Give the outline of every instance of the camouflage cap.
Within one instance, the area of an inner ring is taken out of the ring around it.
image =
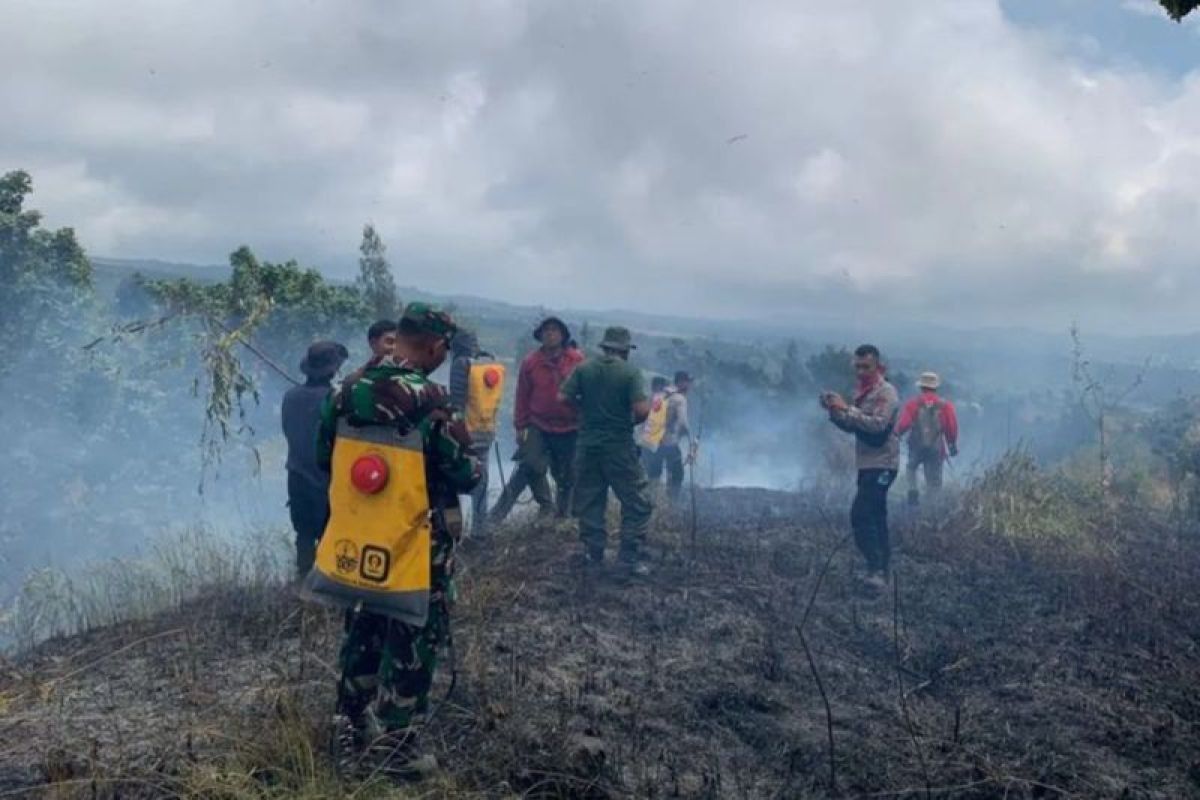
[[[458,327],[449,313],[441,310],[434,305],[422,302],[412,302],[407,305],[399,322],[400,332],[407,334],[432,334],[443,338],[449,343],[458,331]]]

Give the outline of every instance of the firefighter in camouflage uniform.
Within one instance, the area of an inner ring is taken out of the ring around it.
[[[470,453],[471,440],[459,413],[451,407],[446,390],[428,378],[444,361],[457,327],[449,315],[423,303],[411,303],[404,312],[394,353],[374,356],[352,383],[346,384],[324,404],[317,455],[326,467],[337,463],[334,453],[342,436],[407,436],[423,454],[424,476],[396,475],[388,479],[414,486],[424,485],[428,495],[428,513],[419,515],[429,531],[429,571],[419,568],[429,590],[403,595],[419,611],[402,613],[363,601],[353,602],[353,589],[337,602],[348,607],[340,663],[336,738],[339,768],[348,773],[368,769],[401,778],[418,777],[437,766],[432,757],[419,754],[414,729],[428,711],[430,690],[440,649],[447,643],[455,548],[462,527],[458,495],[470,493],[480,479],[480,464]],[[320,577],[321,553],[308,583],[329,600],[331,582]],[[408,596],[417,593],[419,603]]]

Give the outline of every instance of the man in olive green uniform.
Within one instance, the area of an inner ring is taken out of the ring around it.
[[[563,384],[560,393],[563,400],[579,409],[581,417],[576,459],[577,476],[574,491],[574,512],[579,519],[584,563],[593,566],[602,564],[606,539],[606,509],[609,488],[613,490],[621,504],[620,563],[633,574],[645,574],[649,571],[639,558],[652,510],[648,483],[633,435],[634,426],[648,418],[650,407],[641,373],[627,362],[633,346],[629,330],[619,327],[608,328],[600,345],[602,355],[577,367]]]

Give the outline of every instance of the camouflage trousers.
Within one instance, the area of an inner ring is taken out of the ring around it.
[[[635,444],[631,441],[617,445],[580,445],[576,459],[576,481],[574,491],[574,511],[579,520],[581,537],[586,550],[593,556],[602,552],[606,542],[606,513],[609,489],[616,495],[621,504],[620,555],[625,560],[635,560],[644,541],[652,510],[648,481]]]
[[[428,617],[424,625],[413,625],[375,613],[347,611],[344,638],[339,658],[341,673],[338,689],[338,712],[347,716],[356,727],[374,735],[401,732],[422,721],[429,709],[429,697],[440,652],[448,641],[450,632],[448,552],[454,545],[438,540],[450,538],[435,534],[433,576]]]

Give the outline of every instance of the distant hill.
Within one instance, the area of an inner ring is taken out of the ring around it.
[[[979,388],[1010,389],[1018,393],[1037,387],[1062,387],[1070,382],[1071,343],[1065,324],[1061,332],[1009,327],[956,328],[927,321],[888,319],[866,321],[817,313],[793,317],[774,316],[761,319],[711,319],[622,310],[516,304],[468,294],[438,292],[410,286],[399,288],[401,298],[426,300],[451,306],[493,340],[493,346],[508,352],[514,339],[528,338],[526,330],[547,313],[558,313],[578,327],[586,322],[595,337],[608,324],[628,325],[643,340],[643,351],[655,351],[676,339],[719,341],[742,348],[764,348],[779,353],[788,341],[795,341],[805,357],[828,344],[850,347],[865,341],[875,342],[903,370],[935,369],[969,377]],[[1084,340],[1090,358],[1111,370],[1115,381],[1129,380],[1148,361],[1145,400],[1160,401],[1176,394],[1200,392],[1200,333],[1157,336],[1133,336],[1084,330]],[[104,293],[114,292],[122,280],[136,272],[155,278],[185,277],[200,281],[221,280],[229,273],[228,265],[199,265],[148,259],[133,259],[93,258],[97,287]]]

